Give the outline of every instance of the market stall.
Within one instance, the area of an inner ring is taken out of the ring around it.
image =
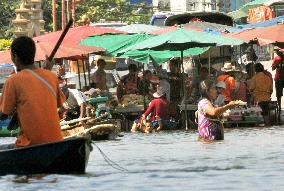
[[[144,97],[143,95],[129,94],[128,95],[124,95],[121,101],[117,106],[112,108],[112,111],[111,111],[113,115],[121,115],[123,119],[124,124],[122,130],[128,131],[129,130],[130,130],[132,124],[131,123],[137,118],[142,115],[145,110],[144,105]],[[149,97],[146,96],[145,103],[146,101],[146,105],[149,105],[150,101],[151,101]]]

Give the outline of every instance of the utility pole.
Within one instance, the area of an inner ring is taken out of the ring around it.
[[[52,0],[52,10],[53,24],[53,31],[57,31],[57,16],[56,13],[57,15],[56,6],[56,0]]]

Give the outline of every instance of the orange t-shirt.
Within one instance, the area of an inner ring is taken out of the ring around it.
[[[236,87],[236,83],[234,78],[228,75],[222,75],[217,78],[217,81],[221,81],[225,82],[226,86],[226,90],[225,88],[222,92],[222,95],[224,95],[226,101],[231,101],[232,99],[231,94],[235,91]]]
[[[5,83],[1,99],[1,104],[0,108],[2,113],[9,114],[16,108],[21,131],[16,141],[16,146],[19,147],[37,144],[41,144],[51,142],[63,140],[61,133],[59,116],[57,111],[57,107],[61,106],[65,99],[64,95],[59,88],[57,76],[49,71],[37,68],[33,70],[48,82],[56,92],[56,98],[52,93],[50,89],[41,81],[28,71],[23,70],[7,79],[6,83]]]

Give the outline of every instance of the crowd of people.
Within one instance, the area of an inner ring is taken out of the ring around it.
[[[204,64],[199,69],[199,75],[190,78],[180,71],[181,65],[179,59],[172,59],[169,63],[169,72],[160,66],[156,66],[154,71],[147,70],[140,74],[136,65],[131,63],[128,67],[129,73],[121,78],[117,88],[117,98],[119,103],[126,94],[138,94],[151,97],[152,100],[144,113],[136,119],[131,130],[132,132],[139,131],[147,133],[164,129],[170,129],[175,127],[179,118],[178,105],[193,97],[199,105],[196,113],[199,135],[203,140],[221,140],[224,136],[222,124],[219,120],[227,110],[244,103],[248,105],[257,105],[261,107],[266,126],[270,124],[268,113],[273,87],[273,80],[272,76],[261,63],[253,63],[246,66],[245,72],[233,62],[225,62],[221,70],[222,72],[214,77],[210,77],[209,70]],[[96,60],[97,70],[91,77],[90,87],[85,87],[82,92],[76,89],[69,89],[65,83],[60,84],[58,76],[47,70],[35,67],[34,63],[35,51],[35,44],[31,38],[25,37],[19,37],[14,40],[11,46],[11,57],[17,68],[17,74],[13,74],[6,82],[2,92],[0,110],[0,119],[4,119],[17,110],[21,133],[17,138],[15,146],[19,147],[62,140],[59,122],[60,118],[68,120],[76,118],[84,118],[88,113],[85,103],[88,97],[103,96],[111,98],[113,96],[108,89],[105,69],[106,63],[103,59]],[[278,49],[271,69],[276,70],[275,83],[277,100],[280,105],[284,87],[283,53]]]

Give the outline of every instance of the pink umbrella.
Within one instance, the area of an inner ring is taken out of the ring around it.
[[[66,58],[80,55],[85,54],[102,52],[106,50],[105,49],[92,46],[93,47],[78,45],[71,45],[61,44],[61,45],[55,55],[54,58]],[[51,42],[40,42],[36,41],[36,50],[35,61],[39,61],[46,60],[46,56],[50,55],[54,47],[54,42],[50,41]],[[10,49],[6,51],[0,52],[0,63],[12,63],[10,52]]]
[[[77,45],[81,42],[79,41],[89,36],[96,35],[100,35],[109,33],[118,34],[124,34],[127,32],[123,32],[115,29],[104,27],[84,26],[79,26],[81,27],[70,28],[63,41],[62,44],[75,45]],[[57,42],[62,32],[63,31],[55,31],[57,32],[53,32],[43,35],[32,38],[36,41],[41,41],[39,42],[48,41]]]

